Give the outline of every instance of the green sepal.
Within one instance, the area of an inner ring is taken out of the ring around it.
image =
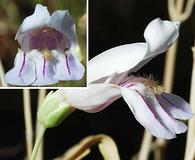
[[[43,102],[38,112],[38,119],[41,124],[46,128],[50,128],[58,126],[71,112],[72,114],[73,109],[69,104],[64,102],[60,102],[56,97],[52,97],[53,94],[51,93],[50,92]]]

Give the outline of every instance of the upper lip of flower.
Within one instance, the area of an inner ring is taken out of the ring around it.
[[[146,28],[144,34],[144,38],[145,36],[146,43],[140,43],[128,44],[112,48],[100,54],[89,61],[88,81],[89,83],[98,82],[104,82],[106,78],[115,73],[117,74],[133,72],[137,71],[139,69],[157,55],[164,52],[165,51],[174,43],[177,38],[179,33],[178,32],[179,26],[174,22],[166,21],[162,21],[162,20],[158,18],[149,23],[149,24]],[[100,72],[99,72],[98,68],[105,68]],[[158,34],[160,31],[160,35]]]

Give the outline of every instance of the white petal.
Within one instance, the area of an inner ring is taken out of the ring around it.
[[[159,19],[155,19],[148,25],[145,31],[144,36],[146,40],[147,43],[137,43],[124,45],[113,48],[106,51],[98,55],[91,60],[89,62],[89,70],[88,75],[89,83],[90,83],[104,79],[109,76],[116,72],[117,74],[122,73],[135,72],[157,55],[167,50],[174,42],[178,36],[178,23],[167,21],[162,21]]]
[[[188,120],[186,119],[191,119],[193,116],[190,106],[184,99],[176,95],[168,93],[162,93],[161,95],[157,96],[157,97],[160,102],[161,103],[165,106],[164,108],[168,114],[169,114],[173,117],[179,119]]]
[[[30,30],[33,29],[46,25],[49,21],[50,19],[50,15],[47,9],[47,7],[40,5],[42,4],[37,4],[35,8],[35,9],[34,13],[30,16],[26,17],[20,27],[16,35],[15,39],[18,39],[20,43],[21,41],[20,34],[21,36],[21,34]]]
[[[71,106],[84,111],[87,112],[92,112],[90,113],[98,112],[105,108],[106,107],[110,104],[117,99],[121,97],[120,94],[120,90],[119,88],[112,85],[106,84],[90,84],[88,87],[88,89],[63,89],[56,91],[62,96],[64,96],[64,100],[71,105]]]
[[[44,58],[39,51],[35,50],[32,50],[34,51],[30,53],[33,54],[34,54],[33,60],[35,64],[36,68],[36,75],[37,79],[36,80],[32,85],[34,86],[38,86],[49,85],[54,84],[58,82],[57,80],[53,78],[54,72],[54,68],[55,62],[52,61],[53,59],[51,61],[45,60],[45,61],[44,63]]]
[[[58,10],[54,12],[51,17],[51,22],[50,20],[49,26],[64,34],[67,39],[69,40],[69,44],[71,45],[70,47],[71,50],[76,48],[77,43],[76,36],[76,31],[74,22],[69,14],[70,13],[66,10],[62,11],[63,10]]]
[[[29,85],[34,82],[36,78],[35,71],[35,66],[31,60],[26,56],[24,61],[24,54],[20,49],[16,56],[14,64],[14,67],[9,71],[5,74],[5,81],[10,84],[15,85],[21,86],[25,86]]]
[[[157,137],[162,138],[170,139],[175,138],[175,134],[170,130],[163,125],[156,116],[156,115],[151,108],[145,101],[142,96],[140,96],[137,92],[137,91],[126,88],[121,88],[122,95],[124,99],[131,109],[137,121],[143,126],[153,135]]]
[[[54,52],[52,53],[56,52],[55,53],[57,60],[57,61],[55,69],[55,73],[54,77],[55,79],[63,81],[64,80],[81,80],[84,75],[85,69],[83,65],[71,54],[65,55],[60,53],[56,51],[52,51]]]
[[[98,55],[89,61],[88,74],[88,79],[89,83],[90,83],[99,79],[107,77],[111,75],[116,72],[117,73],[122,73],[128,71],[132,69],[140,63],[140,61],[142,61],[147,53],[147,45],[144,43],[137,43],[133,44],[129,44],[116,47],[108,50]]]
[[[155,55],[166,51],[175,41],[177,38],[179,34],[179,24],[178,22],[164,21],[163,21],[159,18],[158,18],[149,23],[149,24],[145,30],[144,35],[146,42],[147,42],[150,54],[155,54]],[[148,56],[150,56],[149,54]]]

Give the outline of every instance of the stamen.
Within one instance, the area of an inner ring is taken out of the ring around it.
[[[25,60],[26,56],[25,58],[25,52],[23,52],[23,60],[22,65],[19,71],[19,75],[18,76],[20,77],[22,73],[22,71],[25,65]]]
[[[67,56],[65,53],[66,65],[68,70],[69,76],[71,74],[70,71],[70,69]]]
[[[147,80],[146,78],[146,82],[145,80],[144,84],[152,89],[155,93],[160,94],[164,91],[164,87],[160,85],[158,81],[155,81],[153,78],[152,80],[150,76]]]
[[[139,77],[135,79],[135,81],[143,83],[143,84],[149,88],[155,92],[153,93],[160,94],[163,92],[164,92],[164,87],[161,85],[160,85],[159,81],[156,80],[152,77],[154,76],[148,75],[150,76],[146,76],[143,78],[144,77]]]
[[[50,61],[53,57],[51,53],[48,49],[46,49],[42,51],[43,55],[46,60]]]

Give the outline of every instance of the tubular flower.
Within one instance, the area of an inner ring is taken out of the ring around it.
[[[21,50],[19,50],[16,56],[15,61],[14,67],[10,71],[6,73],[5,78],[6,82],[10,84],[18,85],[23,86],[32,85],[37,86],[48,85],[56,83],[62,80],[79,80],[83,77],[85,69],[81,63],[77,59],[74,55],[77,44],[76,36],[75,25],[67,10],[57,10],[50,16],[47,8],[37,3],[34,13],[30,16],[25,18],[17,33],[15,38],[21,46]]]
[[[71,107],[82,110],[86,112],[93,113],[98,112],[102,110],[113,102],[121,97],[125,100],[137,121],[153,135],[160,138],[170,139],[175,138],[177,134],[185,132],[187,128],[185,124],[177,120],[178,119],[186,120],[192,118],[193,115],[189,105],[185,100],[178,96],[173,94],[165,93],[163,88],[156,82],[150,78],[146,78],[136,77],[128,74],[136,71],[154,57],[159,54],[167,50],[174,42],[178,36],[178,22],[162,21],[159,19],[154,19],[147,27],[144,34],[147,43],[141,43],[129,44],[113,48],[98,55],[89,62],[89,68],[88,77],[91,84],[89,84],[88,89],[82,90],[73,90],[69,89],[63,90],[57,90],[55,94],[60,100],[65,102]]]

